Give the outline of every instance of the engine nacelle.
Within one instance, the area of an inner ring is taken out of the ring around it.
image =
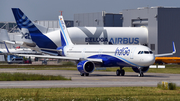
[[[144,73],[147,72],[149,69],[149,67],[144,67],[140,70]],[[133,71],[137,73],[140,73],[139,69],[137,68],[139,67],[132,67]]]
[[[82,61],[77,64],[77,68],[80,73],[92,73],[94,71],[95,67],[94,63],[90,61],[86,60],[85,60],[83,61]]]

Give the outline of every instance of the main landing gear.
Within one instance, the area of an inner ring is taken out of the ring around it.
[[[138,68],[139,70],[139,74],[138,75],[139,77],[143,77],[144,75],[142,71],[142,68],[144,67],[140,67]]]
[[[116,74],[117,76],[121,76],[119,75],[124,76],[125,74],[124,68],[123,70],[122,68],[124,67],[120,67],[120,71],[119,69],[117,69]]]
[[[85,76],[83,75],[88,76],[89,76],[89,73],[80,73],[81,76]]]

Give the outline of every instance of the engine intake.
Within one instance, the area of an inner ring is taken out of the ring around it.
[[[83,61],[82,61],[77,64],[77,68],[80,73],[92,73],[94,71],[95,67],[94,63],[90,61],[86,60],[85,60]]]
[[[140,70],[144,73],[147,72],[149,69],[149,67],[144,67]],[[132,67],[133,71],[137,73],[140,73],[139,69],[137,68],[139,67]]]

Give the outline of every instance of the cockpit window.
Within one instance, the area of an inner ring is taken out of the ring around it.
[[[139,51],[138,54],[153,54],[153,52],[151,51]]]
[[[144,51],[145,54],[149,54],[149,51]]]

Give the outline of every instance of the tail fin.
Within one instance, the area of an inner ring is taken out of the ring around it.
[[[19,8],[12,8],[13,13],[17,24],[20,30],[21,30],[23,35],[25,39],[32,39],[32,41],[34,41],[39,48],[43,48],[56,49],[57,47],[57,46],[50,38],[43,34],[42,33],[32,22]],[[24,35],[23,33],[24,31]]]
[[[29,20],[27,16],[18,8],[12,8],[13,13],[17,24],[21,31],[22,28],[27,28],[28,29],[30,33],[38,33],[36,34],[41,33],[37,27],[30,21],[32,20]]]
[[[59,23],[60,27],[61,31],[60,29],[61,38],[61,42],[62,46],[64,46],[73,45],[73,44],[69,36],[66,26],[64,21],[63,16],[59,16]]]

